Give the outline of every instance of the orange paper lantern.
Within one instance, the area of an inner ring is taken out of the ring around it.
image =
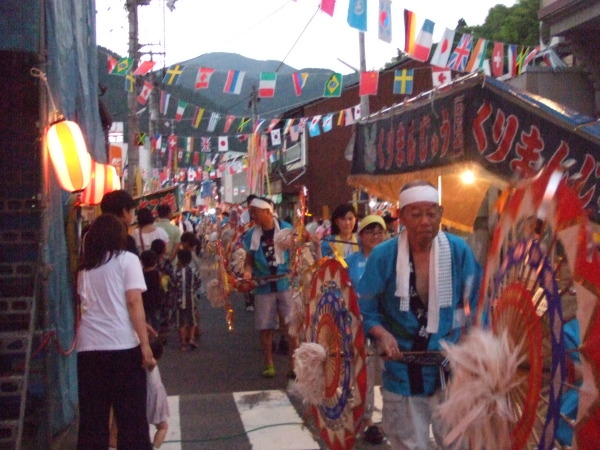
[[[54,167],[57,179],[62,189],[71,192],[78,191],[85,188],[88,184],[90,180],[91,170],[91,157],[87,150],[86,144],[79,126],[74,122],[66,120],[62,120],[51,125],[46,134],[47,144],[51,161]]]
[[[94,205],[99,204],[105,194],[121,188],[120,180],[114,166],[106,164],[102,164],[92,160],[91,178],[90,182],[83,192],[82,194],[81,201],[83,204]]]

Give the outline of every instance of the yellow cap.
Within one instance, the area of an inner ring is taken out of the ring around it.
[[[358,233],[360,234],[363,229],[368,226],[374,223],[380,224],[384,231],[386,229],[386,225],[384,220],[381,216],[377,215],[368,215],[361,220],[358,226]]]

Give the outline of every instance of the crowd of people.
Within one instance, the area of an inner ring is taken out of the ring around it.
[[[198,304],[202,297],[200,267],[202,254],[210,251],[212,242],[220,241],[229,256],[237,247],[246,252],[238,277],[255,282],[254,289],[246,295],[246,309],[252,311],[264,360],[263,377],[272,378],[276,376],[273,354],[277,331],[290,359],[287,376],[295,379],[293,354],[299,340],[288,333],[288,319],[293,307],[289,280],[293,224],[279,218],[271,200],[250,195],[243,205],[211,215],[175,217],[167,204],[158,205],[156,218],[148,208],[139,209],[135,220],[133,198],[122,189],[105,195],[101,205],[102,214],[94,220],[84,238],[78,285],[82,316],[78,336],[78,366],[80,406],[79,449],[106,448],[107,444],[128,448],[159,448],[167,433],[168,404],[156,362],[172,329],[181,351],[195,350],[201,330]],[[360,217],[351,203],[338,205],[329,220],[316,219],[305,226],[316,258],[331,257],[344,262],[359,298],[363,329],[367,340],[367,397],[363,437],[374,445],[384,442],[384,434],[393,448],[428,449],[430,424],[437,442],[441,443],[445,431],[432,414],[440,399],[447,375],[441,367],[402,361],[406,352],[441,351],[441,341],[455,342],[469,322],[469,312],[475,309],[481,269],[468,245],[460,238],[440,230],[443,209],[438,203],[437,189],[426,182],[412,182],[400,192],[397,217],[374,214]],[[373,423],[374,387],[380,369],[383,382],[383,430]],[[148,423],[156,425],[154,441],[148,440]],[[138,226],[129,230],[134,220]]]

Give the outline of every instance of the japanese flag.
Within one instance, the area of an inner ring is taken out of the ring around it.
[[[218,140],[218,151],[221,152],[227,152],[228,150],[228,136],[220,136]]]
[[[446,67],[449,57],[451,53],[453,40],[454,39],[455,31],[446,28],[442,37],[442,39],[439,43],[431,59],[430,64],[433,66]]]

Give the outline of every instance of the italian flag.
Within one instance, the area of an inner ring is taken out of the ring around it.
[[[264,98],[272,97],[274,96],[275,88],[277,77],[277,73],[271,72],[261,72],[260,75],[258,94],[258,97]]]

